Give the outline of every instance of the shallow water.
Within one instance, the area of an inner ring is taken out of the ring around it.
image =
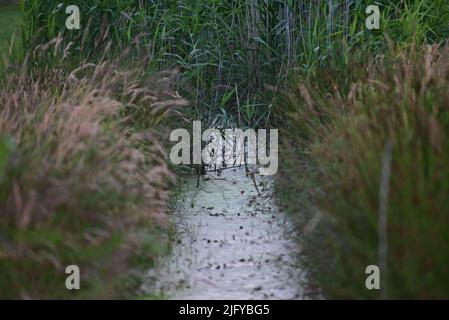
[[[287,215],[281,212],[275,203],[273,193],[273,178],[257,176],[257,185],[262,195],[258,195],[251,178],[247,177],[243,168],[224,170],[222,176],[208,175],[197,189],[195,177],[185,182],[184,195],[178,202],[178,208],[172,215],[177,230],[173,251],[169,257],[162,259],[157,267],[149,271],[143,286],[145,292],[162,295],[172,299],[305,299],[313,297],[305,269],[301,265],[301,254],[296,232]]]

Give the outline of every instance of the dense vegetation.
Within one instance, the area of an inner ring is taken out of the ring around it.
[[[21,36],[22,49],[11,53],[8,76],[3,76],[0,98],[0,184],[1,236],[0,297],[64,297],[68,291],[55,289],[64,277],[62,266],[77,257],[89,271],[87,296],[117,296],[116,288],[105,288],[105,283],[130,266],[130,247],[145,247],[148,260],[159,250],[155,239],[165,234],[157,230],[166,211],[167,183],[171,176],[160,150],[165,138],[160,135],[169,126],[170,110],[190,102],[190,107],[182,109],[182,118],[246,127],[280,127],[284,145],[278,187],[282,201],[304,230],[306,250],[322,289],[331,297],[378,297],[379,292],[365,290],[365,266],[378,263],[378,220],[380,184],[385,145],[393,144],[388,211],[388,292],[381,290],[382,297],[448,297],[449,285],[445,267],[449,262],[448,239],[444,229],[448,222],[448,170],[445,166],[449,153],[445,134],[449,129],[447,103],[449,97],[448,50],[443,43],[448,36],[449,6],[446,0],[379,1],[381,30],[367,30],[365,9],[372,1],[330,0],[326,1],[208,0],[131,0],[49,1],[21,0],[22,17]],[[65,29],[65,6],[73,3],[81,8],[82,27],[79,31]],[[117,269],[107,268],[112,260]],[[50,279],[55,274],[61,274],[60,279]]]
[[[151,72],[145,68],[146,59],[137,59],[131,43],[128,50],[116,56],[102,49],[105,54],[92,58],[84,56],[72,57],[68,55],[68,44],[58,35],[49,41],[40,43],[13,56],[2,77],[0,99],[0,298],[111,298],[136,296],[141,272],[153,263],[155,258],[169,247],[167,215],[168,190],[175,178],[168,168],[162,146],[172,111],[187,103],[171,88],[175,72]],[[65,289],[66,266],[76,264],[81,269],[82,289],[78,294]]]
[[[369,265],[379,265],[379,217],[383,199],[381,195],[382,169],[386,161],[385,155],[389,153],[392,159],[390,176],[386,180],[389,185],[388,204],[388,224],[383,226],[388,232],[388,274],[384,274],[384,280],[389,289],[382,292],[384,297],[401,298],[443,298],[448,296],[448,276],[446,271],[449,258],[447,227],[449,220],[447,205],[449,171],[446,167],[449,155],[448,135],[449,63],[449,47],[433,46],[413,49],[413,53],[404,53],[403,49],[392,47],[388,57],[366,64],[352,66],[346,74],[355,77],[349,90],[335,83],[343,83],[344,79],[323,75],[321,85],[327,80],[328,86],[293,89],[284,102],[288,113],[288,136],[291,141],[300,141],[302,148],[298,149],[290,141],[285,144],[285,170],[280,188],[287,191],[282,195],[292,210],[304,213],[300,218],[305,227],[311,260],[328,292],[338,297],[378,297],[380,293],[365,290],[365,268]],[[317,220],[321,224],[313,231],[309,230]],[[295,184],[300,169],[299,182]],[[298,193],[303,195],[298,203]]]
[[[350,49],[344,49],[329,62],[317,67],[313,73],[293,75],[285,93],[278,103],[279,124],[284,126],[283,170],[279,184],[280,195],[288,209],[296,215],[304,233],[306,251],[322,287],[330,297],[361,298],[447,298],[449,293],[449,280],[446,270],[449,259],[447,228],[449,221],[448,200],[448,170],[446,165],[449,154],[447,137],[449,111],[447,103],[449,99],[449,47],[445,43],[449,28],[443,22],[449,14],[449,4],[437,1],[403,1],[400,5],[384,2],[382,23],[384,32],[359,30],[368,36]],[[380,291],[368,291],[365,286],[367,265],[380,265],[382,283]]]

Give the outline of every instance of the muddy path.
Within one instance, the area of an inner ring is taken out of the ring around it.
[[[173,251],[169,257],[162,259],[157,267],[149,271],[142,289],[146,292],[173,299],[306,299],[317,297],[310,288],[306,270],[302,267],[300,247],[297,240],[298,235],[287,215],[280,211],[275,202],[273,178],[257,176],[257,184],[261,194],[259,197],[252,180],[246,176],[244,168],[224,170],[221,176],[207,175],[198,188],[193,177],[183,184],[183,194],[172,217],[177,229]]]

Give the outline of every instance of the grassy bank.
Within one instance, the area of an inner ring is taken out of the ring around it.
[[[310,17],[311,25],[318,25],[309,35],[312,42],[316,43],[316,50],[309,55],[316,63],[309,69],[301,68],[291,73],[286,90],[276,104],[277,125],[282,128],[281,174],[278,180],[279,194],[284,205],[296,219],[303,233],[305,249],[316,277],[327,296],[336,298],[445,298],[449,296],[448,276],[446,272],[449,256],[447,231],[448,219],[447,174],[446,164],[449,151],[445,132],[449,129],[447,107],[449,83],[448,72],[448,49],[445,45],[449,29],[443,21],[449,16],[449,4],[440,1],[428,2],[415,0],[398,3],[386,1],[379,4],[381,15],[380,30],[365,30],[363,10],[337,11],[314,9],[316,13]],[[364,283],[368,276],[365,272],[368,265],[378,265],[381,269],[381,290],[367,290]],[[336,31],[332,34],[316,32],[324,26],[322,19],[328,17],[328,28]],[[337,0],[337,7],[341,9],[346,2]],[[380,216],[386,216],[388,221],[380,224]],[[360,1],[361,8],[367,7],[368,3]],[[327,41],[327,50],[321,49]]]
[[[449,260],[447,229],[448,221],[448,171],[446,167],[449,151],[446,136],[449,129],[447,104],[449,91],[448,56],[449,51],[445,43],[449,28],[440,22],[449,14],[448,3],[438,2],[409,1],[398,5],[385,1],[382,6],[381,32],[359,29],[364,40],[357,45],[340,49],[331,61],[319,65],[311,72],[292,73],[288,88],[278,102],[278,123],[283,126],[282,164],[278,187],[282,202],[297,220],[304,236],[305,250],[318,280],[327,295],[334,298],[447,298],[449,294],[447,267]],[[368,276],[365,272],[368,265],[376,265],[381,267],[381,290],[366,290],[365,281]],[[350,15],[350,21],[356,21],[356,16]],[[381,215],[389,218],[381,223]]]
[[[136,46],[131,42],[125,51],[94,56],[68,53],[68,44],[59,36],[47,42],[39,42],[30,48],[23,48],[28,57],[19,64],[13,59],[2,76],[0,97],[0,298],[134,298],[139,284],[140,272],[151,266],[155,259],[169,248],[167,215],[168,191],[175,178],[168,168],[163,147],[165,134],[173,111],[187,103],[172,89],[175,72],[158,72],[147,69],[148,57],[138,55]],[[69,265],[78,265],[81,273],[81,291],[68,291],[65,286],[66,277],[65,268]]]
[[[447,226],[449,222],[448,193],[449,170],[446,165],[449,158],[448,130],[449,72],[449,47],[435,45],[417,48],[412,45],[408,48],[391,47],[388,53],[377,60],[355,61],[341,74],[327,70],[320,77],[291,90],[283,101],[288,125],[284,133],[284,169],[279,185],[284,202],[291,212],[302,215],[298,217],[306,235],[307,251],[323,287],[330,296],[341,298],[447,298],[449,294],[449,279],[446,271],[449,259]],[[365,286],[365,270],[368,265],[380,265],[379,254],[379,217],[383,199],[381,195],[382,167],[386,165],[385,145],[392,142],[391,175],[383,181],[390,187],[387,200],[388,224],[382,227],[388,236],[387,270],[381,274],[383,286],[381,291],[368,291]],[[302,195],[298,202],[298,194]]]
[[[116,63],[103,62],[96,65],[85,65],[71,72],[55,68],[35,74],[29,73],[9,77],[0,94],[0,192],[1,230],[0,297],[5,298],[54,298],[119,297],[129,295],[135,284],[132,277],[138,264],[150,265],[156,256],[168,248],[166,208],[169,184],[173,182],[173,176],[167,167],[162,149],[154,130],[164,130],[158,119],[175,104],[172,97],[166,108],[157,107],[169,99],[169,91],[157,83],[163,75],[123,69]],[[82,277],[82,290],[73,293],[65,289],[65,267],[72,264],[79,265]],[[134,125],[138,107],[146,112],[146,123],[152,122],[154,126],[138,131]]]

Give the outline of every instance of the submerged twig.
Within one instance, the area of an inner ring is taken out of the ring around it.
[[[257,186],[257,185],[254,172],[253,171],[249,171],[247,174],[247,176],[249,176],[252,180],[255,188],[258,194],[258,196],[261,196],[261,194]]]

